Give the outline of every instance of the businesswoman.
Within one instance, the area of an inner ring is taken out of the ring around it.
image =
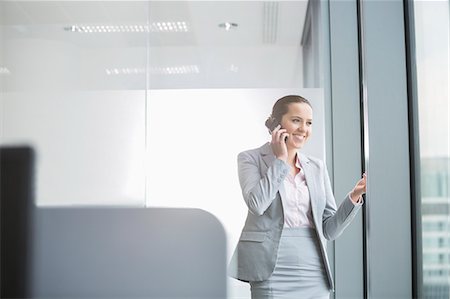
[[[311,136],[313,116],[312,106],[305,98],[295,95],[290,95],[281,98],[274,104],[271,115],[265,123],[271,134],[271,141],[258,148],[242,152],[238,156],[238,173],[243,196],[248,209],[248,215],[237,246],[229,266],[229,275],[240,280],[250,282],[252,299],[279,298],[289,298],[304,299],[313,298],[322,299],[329,298],[330,291],[335,289],[326,252],[326,241],[336,239],[350,223],[363,204],[361,195],[366,191],[366,174],[361,178],[347,195],[338,209],[333,195],[326,166],[322,160],[304,154],[300,151]]]

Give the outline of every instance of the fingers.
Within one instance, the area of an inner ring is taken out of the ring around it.
[[[282,129],[280,124],[272,131],[272,141],[275,142],[280,143],[285,140],[285,138],[289,136],[286,129]]]
[[[287,131],[284,129],[280,129],[279,131],[278,129],[276,140],[279,142],[284,141],[287,136],[288,138],[289,134],[285,132]]]
[[[363,173],[363,177],[360,179],[358,181],[352,191],[353,196],[355,197],[359,197],[364,194],[366,193],[366,181],[367,177],[366,173]]]
[[[274,137],[274,139],[278,139],[276,138],[280,135],[279,134],[283,132],[283,129],[281,129],[281,125],[277,125],[279,126],[276,126],[274,130],[272,132],[272,137]],[[285,129],[284,131],[286,131]]]
[[[364,172],[363,174],[363,177],[360,179],[359,180],[357,184],[358,185],[365,185],[367,181],[367,176]]]
[[[285,161],[287,160],[287,147],[285,142],[284,141],[287,136],[289,136],[286,129],[282,129],[280,124],[272,131],[272,139],[271,144],[272,150],[276,157]]]
[[[282,133],[280,136],[280,143],[281,141],[285,142],[287,137],[290,135],[287,133]]]
[[[366,191],[367,177],[366,173],[363,173],[363,178],[360,179],[357,185],[359,189],[361,189],[363,192],[364,194]]]
[[[359,194],[360,195],[364,194],[366,191],[366,183],[367,177],[366,173],[363,173],[362,178],[358,180],[355,187],[354,188],[355,193]]]

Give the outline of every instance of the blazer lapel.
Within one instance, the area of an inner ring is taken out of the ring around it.
[[[309,158],[305,155],[299,152],[297,152],[300,158],[301,164],[303,168],[305,175],[306,182],[309,190],[311,206],[313,218],[315,226],[318,227],[318,221],[321,219],[318,219],[317,210],[317,200],[316,177],[315,177],[317,174],[313,164],[311,164]]]

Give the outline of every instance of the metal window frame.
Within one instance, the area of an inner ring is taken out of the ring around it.
[[[417,293],[413,289],[417,278],[416,273],[417,267],[415,263],[417,235],[415,224],[416,212],[415,197],[414,160],[418,156],[411,152],[416,149],[414,135],[415,131],[410,124],[413,117],[411,106],[411,72],[407,48],[409,46],[406,21],[407,15],[404,1],[381,2],[358,0],[358,16],[361,74],[361,93],[364,115],[364,152],[366,169],[369,170],[369,149],[368,138],[371,139],[370,173],[368,175],[368,185],[366,206],[364,212],[364,237],[365,251],[364,266],[365,277],[364,298],[410,298]],[[391,250],[386,250],[380,245],[386,238]],[[383,122],[383,112],[395,126]],[[396,215],[394,220],[387,218],[380,220],[384,214]],[[397,260],[403,267],[394,266],[392,262]],[[395,183],[388,179],[389,175],[395,178]],[[384,169],[389,169],[391,173],[387,174],[383,173]],[[396,133],[399,140],[393,139]],[[401,256],[395,252],[402,252]],[[387,110],[382,109],[389,106]]]
[[[325,78],[325,82],[330,84],[330,95],[325,98],[331,99],[329,111],[327,118],[327,129],[330,133],[326,138],[332,142],[327,143],[327,151],[333,163],[328,163],[329,170],[334,189],[337,204],[339,205],[360,177],[364,169],[364,159],[362,147],[363,133],[361,114],[362,109],[360,91],[360,73],[358,32],[356,0],[351,1],[329,1],[328,14],[329,23],[328,30],[324,35],[329,37],[330,61],[323,64],[330,66],[330,78]],[[364,297],[364,280],[363,213],[360,212],[339,238],[333,242],[332,253],[334,265],[334,273],[336,289],[334,296],[338,299],[359,299]]]
[[[350,230],[348,238],[343,235],[344,241],[336,240],[335,250],[336,298],[358,298],[354,295],[349,297],[348,288],[353,287],[359,288],[358,282],[342,279],[342,275],[349,273],[354,280],[358,272],[362,276],[363,286],[359,298],[420,298],[422,284],[421,277],[420,198],[420,169],[417,119],[417,93],[415,89],[414,40],[412,34],[411,19],[412,5],[407,0],[387,1],[374,1],[354,0],[344,2],[355,7],[353,12],[357,28],[357,61],[359,117],[360,135],[351,134],[352,138],[359,139],[359,143],[354,140],[349,141],[360,154],[360,171],[368,173],[368,189],[362,213],[363,217],[359,233]],[[342,20],[342,9],[336,8],[343,3],[339,1],[329,1],[330,8],[331,98],[334,105],[331,105],[332,147],[331,151],[334,157],[341,158],[343,148],[351,148],[336,142],[343,137],[338,128],[340,119],[347,114],[335,109],[337,102],[341,103],[341,96],[346,93],[335,86],[343,83],[338,76],[350,73],[354,74],[355,63],[351,63],[348,70],[339,69],[339,59],[343,57],[342,49],[338,39],[343,33],[335,29]],[[387,113],[395,126],[393,131],[402,136],[399,144],[394,149],[388,142],[394,139],[389,135],[386,142],[380,137],[385,130],[389,130],[389,125],[376,123],[382,118],[380,114],[382,105],[392,105],[392,110]],[[333,159],[333,177],[336,195],[342,194],[340,176],[353,176],[357,168],[353,163],[345,170],[337,159]],[[352,247],[362,246],[363,257],[353,262],[360,263],[361,271],[355,268],[345,269],[340,262],[349,258],[343,249]],[[398,177],[399,188],[384,177],[382,167],[390,166]],[[383,85],[386,81],[383,71],[396,73],[396,83]],[[384,252],[381,243],[386,237],[393,247],[391,251]],[[381,60],[377,46],[386,51],[387,60],[391,59],[391,63]],[[386,212],[398,217],[393,220],[380,220]],[[398,198],[399,202],[394,202],[391,207],[388,200],[382,196]],[[381,89],[386,87],[386,98],[380,98]],[[391,262],[398,259],[403,267],[399,267]],[[358,111],[354,106],[347,116]],[[400,250],[404,253],[401,257],[394,253]],[[392,283],[382,284],[387,281],[400,281],[396,284]],[[342,284],[349,284],[343,288],[347,292],[342,292]],[[383,19],[383,24],[379,24],[375,21]],[[382,36],[379,31],[380,27],[384,31]]]

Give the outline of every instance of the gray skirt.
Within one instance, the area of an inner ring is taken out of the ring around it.
[[[330,294],[329,286],[325,269],[321,255],[317,236],[313,228],[303,227],[295,228],[284,228],[281,236],[276,264],[274,271],[268,280],[257,282],[250,282],[252,299],[291,299],[328,299]]]

